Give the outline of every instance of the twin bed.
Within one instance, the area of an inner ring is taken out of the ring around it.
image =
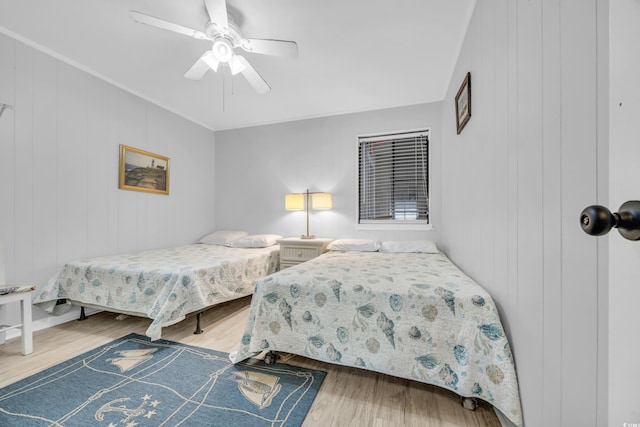
[[[444,254],[433,248],[418,253],[392,245],[377,249],[351,250],[335,242],[333,250],[309,261],[278,272],[278,245],[252,248],[203,243],[131,255],[104,257],[67,264],[44,288],[34,303],[51,313],[58,314],[75,304],[154,319],[146,333],[152,340],[160,338],[162,327],[180,321],[185,315],[225,301],[253,294],[245,330],[237,349],[230,356],[234,364],[266,351],[291,353],[325,362],[370,370],[446,388],[463,397],[481,399],[493,405],[504,424],[523,425],[515,367],[510,347],[493,300],[487,292],[457,268]]]
[[[162,327],[176,323],[184,319],[187,314],[200,312],[211,306],[252,294],[254,281],[277,271],[279,264],[279,245],[274,244],[278,236],[270,235],[250,235],[236,232],[216,232],[202,238],[199,243],[172,248],[147,251],[134,254],[108,256],[76,261],[67,264],[52,278],[48,281],[34,301],[35,305],[54,315],[61,315],[75,305],[153,319],[145,334],[153,340],[161,338]]]

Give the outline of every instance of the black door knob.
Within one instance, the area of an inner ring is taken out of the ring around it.
[[[606,234],[613,228],[617,228],[622,236],[630,240],[640,240],[640,201],[628,201],[621,205],[618,213],[612,213],[605,207],[598,205],[593,205],[588,207],[583,210],[580,216],[580,223],[583,230],[588,234],[598,236]]]

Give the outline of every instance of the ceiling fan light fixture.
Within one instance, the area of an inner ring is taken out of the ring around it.
[[[220,62],[229,62],[233,56],[233,47],[230,41],[225,38],[218,38],[213,42],[212,52],[215,58]]]
[[[246,65],[240,60],[239,56],[235,55],[230,62],[231,74],[235,75],[245,70],[246,69]]]
[[[212,70],[217,72],[219,62],[214,56],[212,51],[209,51],[203,55],[201,59],[209,66]]]

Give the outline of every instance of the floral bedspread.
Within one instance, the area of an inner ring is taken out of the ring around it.
[[[491,404],[516,425],[522,426],[522,414],[515,368],[511,350],[493,300],[485,290],[462,272],[443,254],[359,252],[329,252],[319,257],[263,278],[257,282],[244,334],[236,352],[230,358],[237,363],[265,350],[279,351],[296,354],[326,362],[361,368],[444,387],[462,396],[483,399]]]
[[[266,248],[231,248],[217,245],[193,244],[172,248],[147,251],[134,254],[109,256],[76,261],[67,264],[52,278],[47,282],[42,291],[35,299],[34,304],[51,314],[59,315],[68,311],[72,304],[98,307],[105,310],[136,315],[154,319],[145,334],[153,340],[160,339],[162,326],[174,323],[182,319],[185,315],[213,305],[252,294],[255,280],[277,271],[279,263],[279,245]],[[63,299],[67,299],[63,305],[58,302]]]

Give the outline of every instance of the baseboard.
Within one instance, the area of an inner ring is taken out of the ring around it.
[[[80,315],[80,308],[73,307],[69,312],[62,315],[56,316],[51,315],[33,322],[32,327],[34,332],[45,329],[79,319]],[[13,329],[6,332],[6,340],[14,338],[20,337],[21,333],[20,329]],[[88,316],[102,311],[103,310],[89,308],[85,308],[85,315]]]

